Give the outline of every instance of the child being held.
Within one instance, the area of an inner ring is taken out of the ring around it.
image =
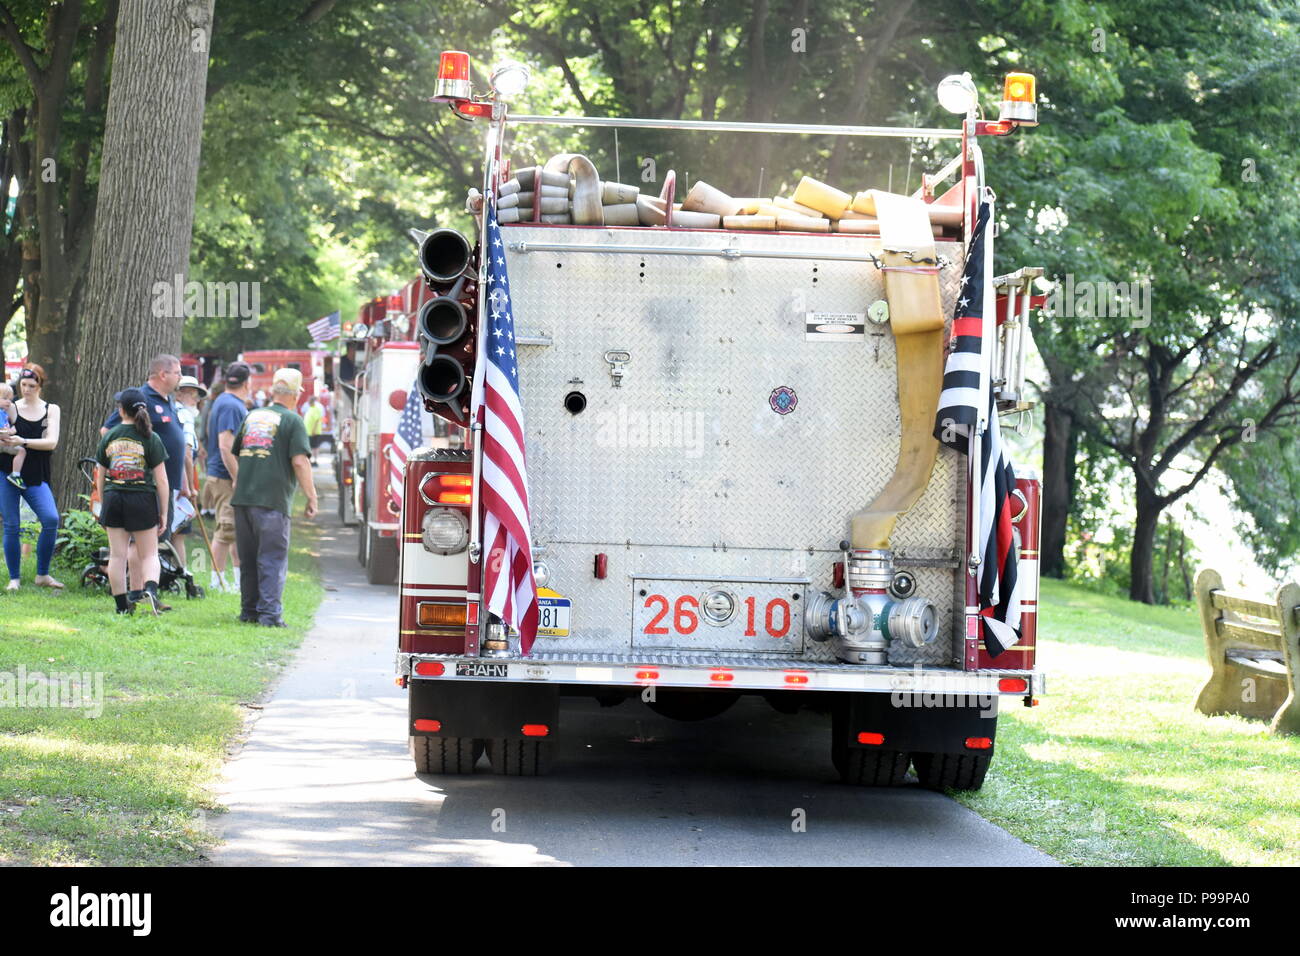
[[[16,407],[13,400],[14,394],[13,388],[8,383],[0,382],[0,438],[11,436],[16,433],[15,422],[17,415]],[[0,445],[0,452],[14,456],[11,472],[5,476],[9,482],[22,490],[25,486],[20,474],[25,462],[27,448],[20,446]]]

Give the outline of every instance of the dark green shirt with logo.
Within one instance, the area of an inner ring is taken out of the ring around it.
[[[296,413],[276,403],[250,411],[235,436],[232,449],[239,463],[231,505],[261,507],[290,514],[296,482],[292,461],[296,455],[310,456],[311,448],[304,423]]]
[[[169,458],[164,443],[157,433],[151,433],[147,438],[132,424],[123,423],[112,428],[102,437],[95,458],[106,469],[105,480],[105,489],[156,493],[156,487],[152,469]]]

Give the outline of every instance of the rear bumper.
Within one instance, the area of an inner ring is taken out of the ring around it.
[[[397,656],[397,675],[412,680],[506,682],[642,687],[715,688],[742,691],[794,690],[894,694],[929,694],[971,697],[1032,697],[1045,692],[1045,675],[1038,671],[1018,669],[988,669],[970,672],[931,667],[899,667],[803,662],[742,657],[687,658],[681,655],[644,655],[640,656],[544,653],[527,658],[490,658],[403,652]]]

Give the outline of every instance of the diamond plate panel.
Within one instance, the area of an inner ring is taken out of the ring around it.
[[[828,588],[850,515],[871,501],[892,474],[899,446],[895,351],[891,332],[868,325],[866,334],[848,342],[806,342],[805,312],[863,313],[884,294],[882,276],[867,260],[723,258],[646,253],[510,252],[513,242],[672,247],[862,254],[879,250],[879,240],[836,237],[574,228],[504,227],[517,335],[548,338],[551,344],[518,346],[528,445],[534,538],[551,568],[551,587],[573,600],[572,636],[539,640],[538,650],[628,652],[632,617],[631,575],[689,574],[700,578],[809,576],[810,588]],[[931,483],[917,505],[898,522],[893,545],[911,553],[959,553],[964,479],[960,455],[941,448]],[[949,568],[918,569],[919,593],[933,600],[949,633],[930,649],[891,649],[891,663],[950,663],[961,628],[957,573]],[[946,313],[951,314],[960,280],[960,246],[940,242],[939,253],[953,260],[940,278]],[[792,390],[798,401],[788,415],[775,412],[769,399],[782,387]],[[630,354],[617,388],[607,350]],[[592,556],[608,553],[608,578],[593,578]],[[808,659],[832,660],[828,646],[809,642]],[[578,393],[586,405],[577,415],[566,407]]]

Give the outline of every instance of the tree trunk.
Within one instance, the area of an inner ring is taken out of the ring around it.
[[[1043,466],[1040,549],[1040,573],[1045,577],[1064,578],[1066,570],[1064,553],[1069,515],[1073,507],[1076,474],[1077,432],[1072,414],[1063,407],[1047,401],[1044,405],[1045,432],[1043,446]]]
[[[1170,603],[1169,580],[1169,569],[1173,546],[1174,527],[1171,522],[1166,529],[1166,538],[1162,556],[1162,563],[1161,586],[1158,596],[1158,602],[1166,605]]]
[[[1139,476],[1135,521],[1130,559],[1130,599],[1148,604],[1155,604],[1153,572],[1154,544],[1160,518],[1164,505],[1152,491],[1143,488]]]
[[[73,356],[77,372],[66,406],[54,488],[62,506],[74,504],[81,487],[74,468],[78,458],[91,453],[115,390],[144,381],[150,357],[161,352],[179,353],[183,315],[155,315],[155,301],[187,274],[201,140],[214,0],[123,0],[119,11],[91,259]]]

